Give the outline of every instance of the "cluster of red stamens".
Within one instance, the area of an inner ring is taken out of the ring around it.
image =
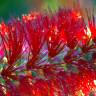
[[[95,19],[93,20],[90,19],[88,22],[90,24],[86,24],[83,17],[81,16],[79,12],[76,12],[72,10],[62,9],[61,8],[58,12],[53,15],[36,13],[32,13],[26,16],[26,15],[22,16],[21,20],[15,19],[14,18],[6,24],[3,21],[0,25],[0,96],[95,96],[96,94],[96,30]]]

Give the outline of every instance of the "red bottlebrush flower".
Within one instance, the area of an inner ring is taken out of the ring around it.
[[[8,27],[8,31],[6,35],[2,35],[2,42],[4,43],[4,47],[6,52],[5,53],[8,60],[8,64],[11,65],[15,62],[21,57],[22,51],[22,47],[24,43],[24,39],[23,26],[22,26],[20,21],[16,20],[18,21],[13,21],[13,22],[8,24],[7,29]],[[2,31],[1,32],[2,34]]]
[[[43,29],[42,22],[42,15],[41,17],[36,19],[37,20],[32,20],[25,23],[24,23],[26,39],[27,39],[30,51],[31,56],[30,57],[28,63],[27,62],[28,66],[26,67],[30,68],[35,67],[36,63],[37,62],[42,48],[46,40],[45,41],[46,37],[45,39],[46,35],[47,34],[43,31],[46,31]]]
[[[9,96],[70,96],[68,95],[75,96],[88,96],[91,94],[96,93],[96,60],[95,51],[96,46],[93,41],[95,37],[94,32],[95,28],[92,24],[88,28],[84,21],[82,17],[79,13],[72,10],[62,9],[60,9],[57,13],[52,16],[44,14],[34,13],[32,13],[27,16],[23,16],[21,21],[19,20],[13,20],[7,24],[3,22],[0,26],[0,37],[1,35],[0,44],[0,48],[2,48],[4,53],[2,57],[3,58],[0,58],[0,95]],[[91,30],[92,32],[92,37],[91,34]]]
[[[63,31],[65,35],[64,34],[64,39],[66,37],[67,42],[67,46],[70,48],[72,48],[76,47],[77,44],[81,42],[82,44],[86,43],[86,39],[88,39],[88,37],[85,31],[86,31],[86,27],[83,19],[81,15],[78,15],[80,14],[70,10],[67,11],[65,10],[60,10],[58,13],[58,19],[59,25],[61,30],[65,30]]]
[[[36,79],[32,78],[34,79],[27,77],[23,77],[25,78],[22,78],[20,85],[19,84],[18,88],[20,92],[20,96],[24,95],[23,96],[29,95],[27,96],[44,96],[48,95],[49,96],[53,96],[57,95],[58,96],[62,96],[60,95],[61,93],[61,89],[60,91],[59,83],[57,83],[58,80],[54,78],[52,79],[45,80],[41,79]],[[27,90],[28,89],[30,90]]]
[[[96,90],[96,82],[95,84],[96,77],[95,73],[96,75],[96,73],[91,71],[90,71],[86,73],[81,73],[83,74],[79,75],[79,79],[80,77],[77,87],[78,85],[78,91],[80,92],[81,89],[82,93],[82,94],[86,95],[84,96],[90,95],[91,92],[95,92]]]
[[[69,73],[65,72],[67,73],[63,72],[62,73],[60,72],[58,76],[60,76],[57,78],[61,78],[60,79],[59,83],[60,81],[64,90],[63,93],[67,95],[70,95],[75,96],[82,95],[80,96],[85,95],[86,96],[91,94],[91,92],[95,92],[96,88],[96,83],[95,82],[96,78],[95,73],[96,72],[88,71],[85,73],[83,72],[78,74],[76,73]],[[64,75],[65,79],[63,77]]]
[[[57,27],[59,27],[57,25],[53,25],[52,28],[50,25],[50,29],[48,33],[48,38],[47,36],[48,40],[47,38],[47,43],[49,54],[48,52],[49,57],[53,57],[59,54],[64,48],[64,44],[61,38],[59,37],[61,37],[61,33],[59,31]]]
[[[5,51],[3,61],[4,65],[2,70],[1,73],[2,78],[7,82],[9,79],[17,80],[19,78],[16,76],[16,72],[15,74],[16,69],[14,68],[18,67],[16,65],[17,61],[21,59],[23,55],[22,51],[24,42],[24,38],[23,27],[21,24],[21,22],[17,20],[18,21],[13,20],[12,22],[7,25],[7,29],[8,29],[7,33],[5,35],[3,34],[2,33],[4,30],[1,31],[2,42],[2,45],[4,49],[4,53]]]

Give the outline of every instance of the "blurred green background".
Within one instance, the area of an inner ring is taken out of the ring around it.
[[[52,11],[54,11],[58,9],[58,7],[63,6],[69,6],[67,7],[71,6],[71,8],[74,4],[75,2],[75,4],[79,2],[79,3],[82,8],[85,7],[83,8],[90,7],[94,7],[96,4],[96,0],[0,0],[0,23],[3,18],[4,21],[8,21],[10,18],[10,17],[14,16],[15,17],[19,17],[23,14],[26,14],[32,10],[38,11],[43,10],[48,10],[49,7]]]

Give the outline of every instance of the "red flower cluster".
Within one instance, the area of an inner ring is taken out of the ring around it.
[[[83,96],[96,95],[96,42],[95,37],[96,39],[96,27],[94,22],[95,18],[93,21],[89,20],[89,27],[84,21],[84,20],[80,14],[80,13],[72,10],[62,9],[61,8],[58,12],[53,15],[36,13],[32,13],[26,16],[22,16],[22,20],[15,19],[13,18],[7,25],[3,22],[1,23],[0,28],[0,56],[0,91],[0,96],[70,96]]]

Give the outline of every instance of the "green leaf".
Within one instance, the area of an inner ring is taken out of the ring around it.
[[[37,73],[35,71],[32,71],[32,76],[35,76],[33,77],[37,76]]]
[[[5,82],[3,78],[1,76],[0,79],[1,84],[5,84]]]
[[[44,9],[48,9],[49,8],[53,11],[54,11],[58,10],[59,6],[58,0],[46,0],[45,4]]]
[[[66,71],[68,70],[67,65],[68,64],[61,64],[61,68],[62,66],[65,72]]]
[[[87,60],[90,61],[92,58],[92,53],[88,53],[83,57]]]

